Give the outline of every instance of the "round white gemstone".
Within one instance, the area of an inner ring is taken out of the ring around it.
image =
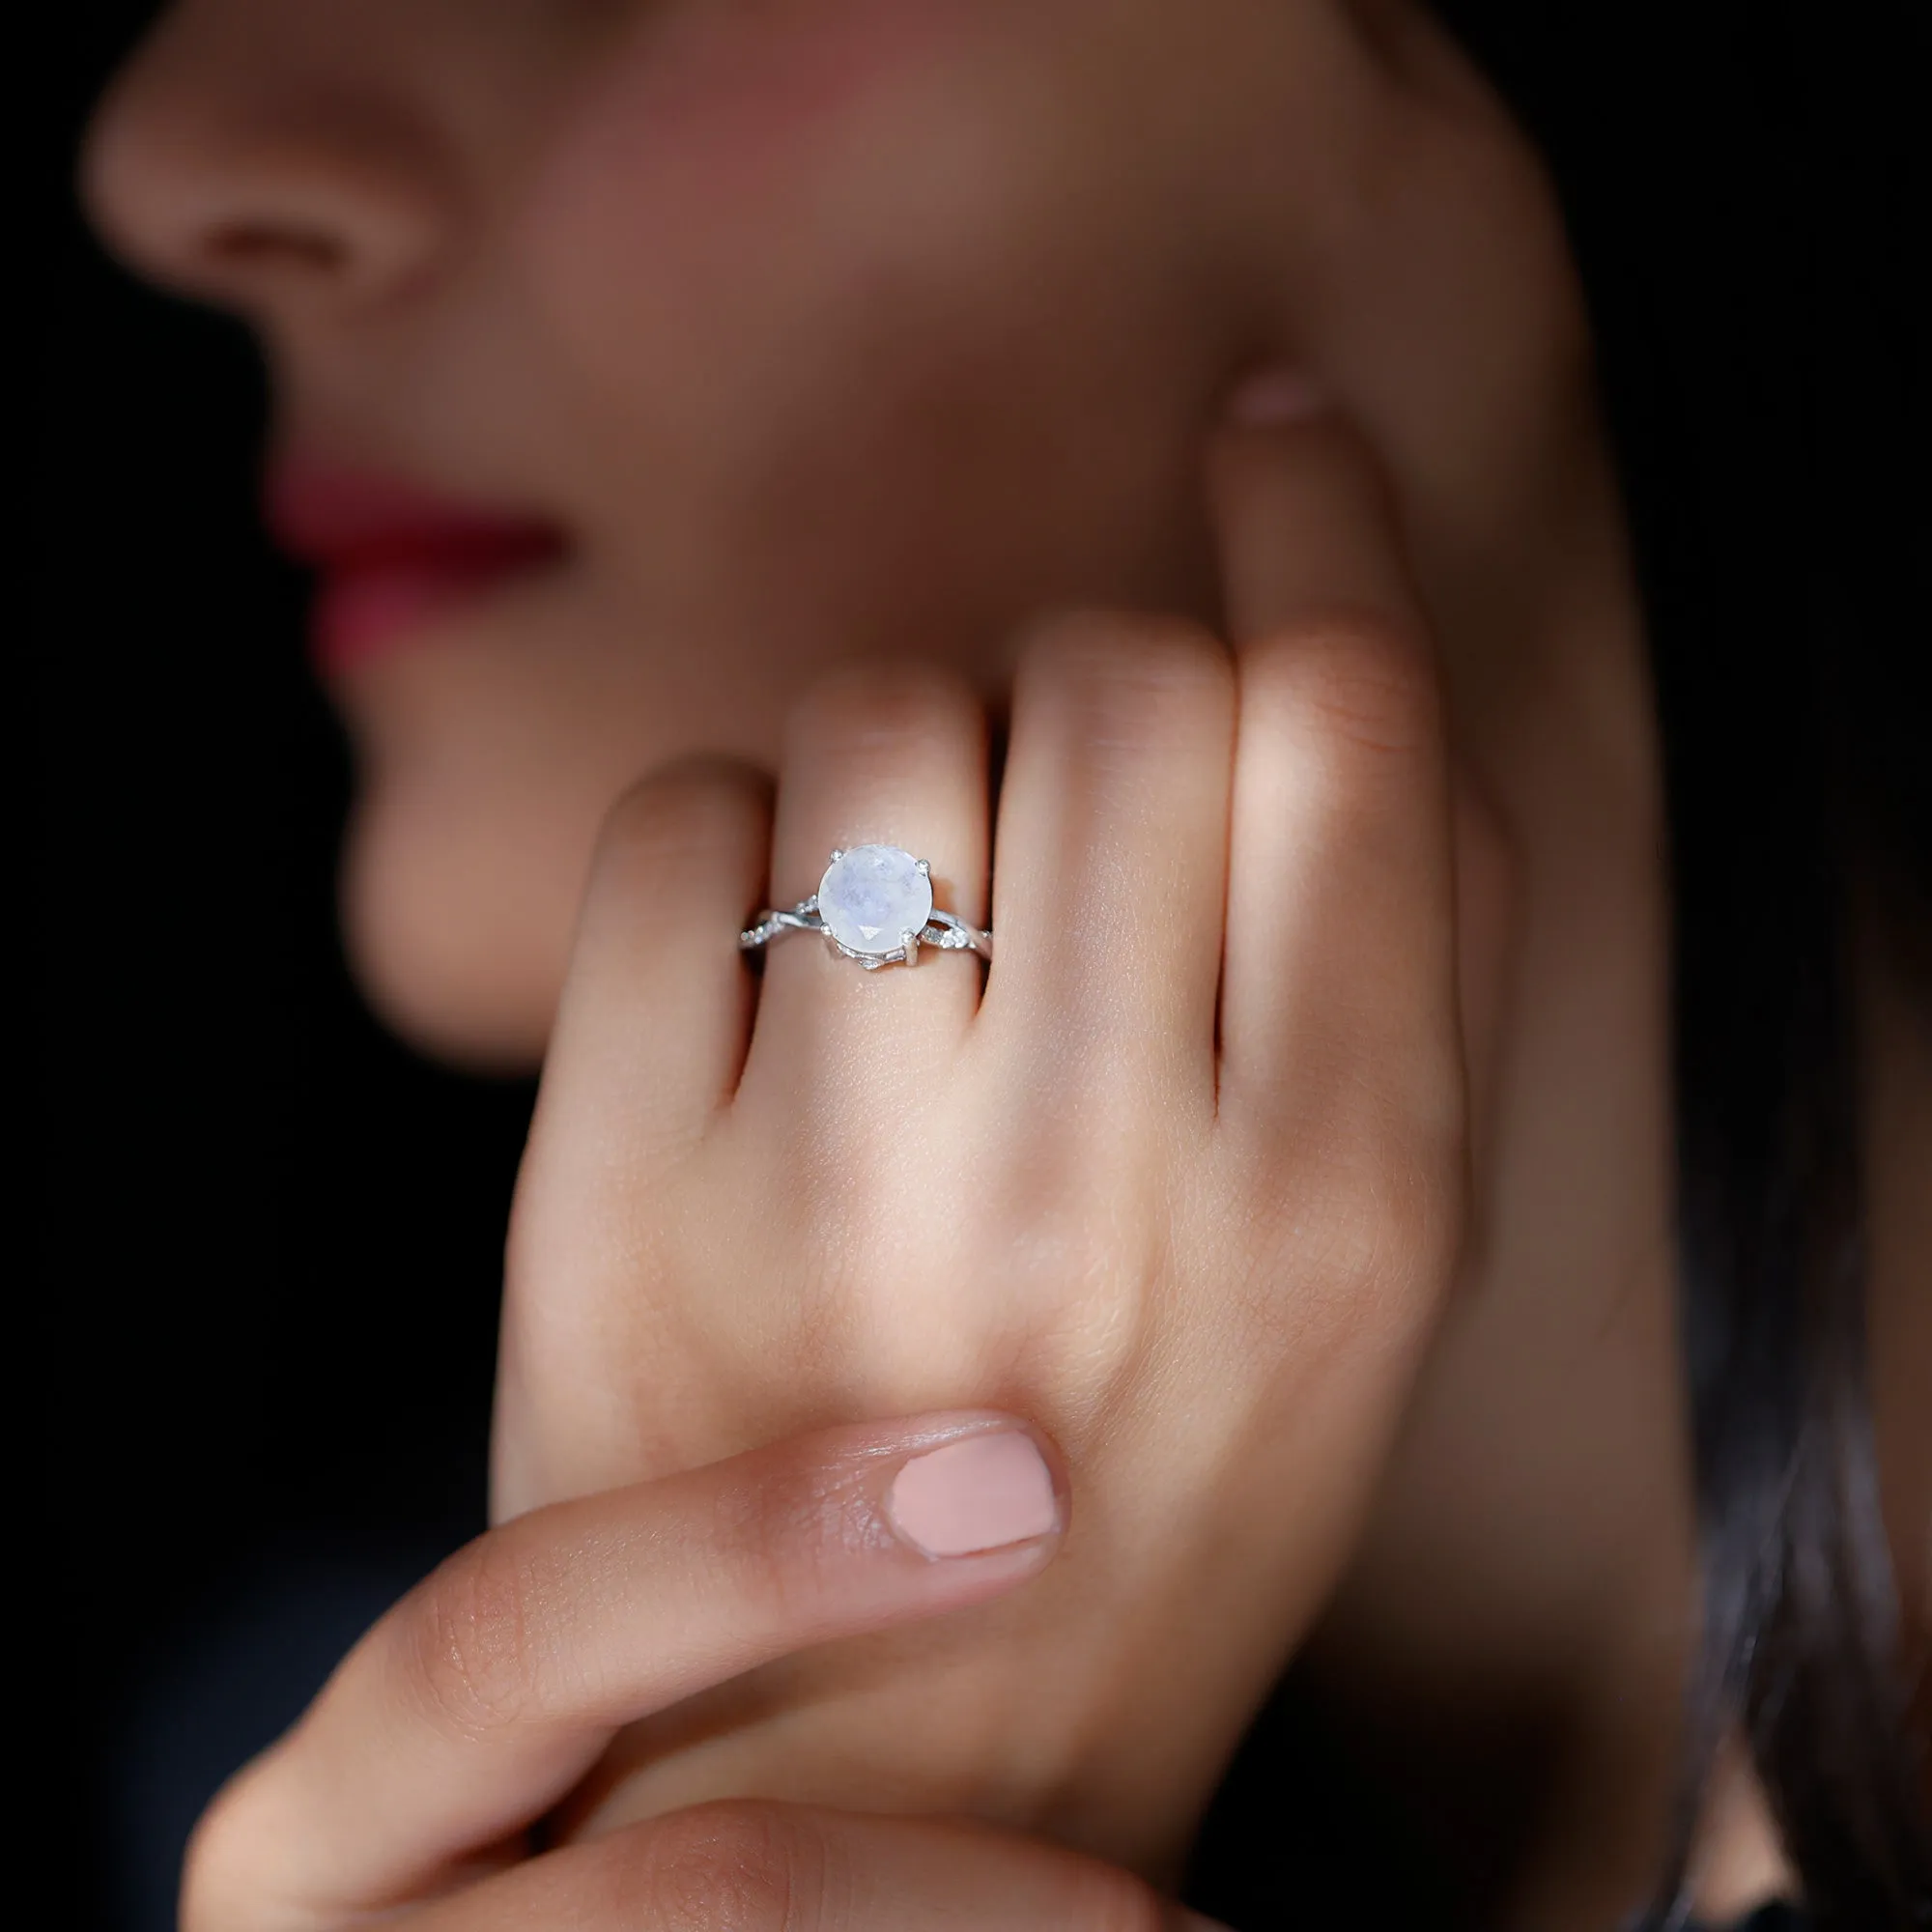
[[[834,937],[852,952],[876,956],[899,950],[906,932],[921,933],[930,918],[933,903],[930,880],[910,853],[891,845],[867,844],[846,850],[827,867],[818,889],[818,910]]]

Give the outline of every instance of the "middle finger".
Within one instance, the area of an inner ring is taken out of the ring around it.
[[[1034,640],[1021,664],[998,832],[997,922],[1001,950],[988,986],[987,1020],[1010,1030],[1010,1043],[1030,1067],[1055,1066],[1078,1088],[1136,1088],[1212,1102],[1215,1007],[1223,931],[1236,691],[1232,655],[1215,637],[1179,619],[1084,611],[1054,619]]]

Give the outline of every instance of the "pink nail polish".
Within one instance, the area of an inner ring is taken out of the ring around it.
[[[930,1557],[955,1557],[1003,1548],[1047,1535],[1059,1525],[1060,1514],[1051,1475],[1037,1446],[1020,1431],[1002,1430],[965,1437],[912,1460],[900,1468],[886,1496],[887,1513],[899,1534]]]

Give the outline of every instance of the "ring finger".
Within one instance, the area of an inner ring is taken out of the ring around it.
[[[844,667],[813,685],[788,720],[782,752],[772,865],[772,905],[787,907],[817,892],[832,851],[878,843],[928,862],[933,904],[975,925],[984,924],[988,861],[986,726],[981,707],[965,681],[933,666],[896,662]],[[977,1010],[980,976],[976,963],[921,948],[915,964],[873,971],[803,934],[784,936],[771,945],[742,1093],[776,1084],[782,1099],[864,1089],[868,1105],[891,1115],[895,1098],[911,1105],[922,1083],[949,1062]],[[879,940],[893,945],[898,933],[882,930]]]

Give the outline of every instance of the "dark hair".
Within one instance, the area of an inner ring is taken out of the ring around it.
[[[1907,645],[1930,611],[1915,491],[1928,428],[1904,276],[1932,224],[1910,165],[1924,69],[1908,0],[1832,0],[1832,5],[1441,0],[1445,21],[1489,71],[1550,161],[1586,287],[1650,632],[1670,834],[1680,1307],[1699,1504],[1704,1637],[1688,1696],[1683,1776],[1671,1857],[1644,1928],[1683,1924],[1686,1864],[1715,1750],[1726,1726],[1739,1722],[1818,1925],[1865,1931],[1932,1923],[1932,1840],[1878,1490],[1867,1378],[1854,942],[1861,899],[1875,897],[1897,930],[1932,931],[1932,831],[1913,777],[1925,755],[1900,688]]]

